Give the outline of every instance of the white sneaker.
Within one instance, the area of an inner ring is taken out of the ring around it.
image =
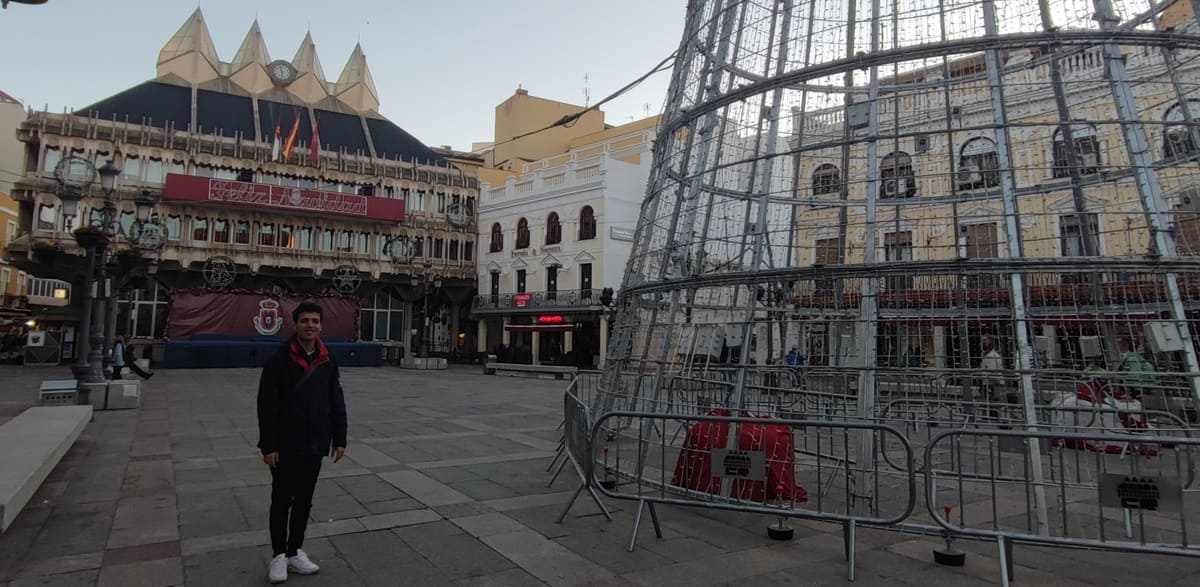
[[[298,549],[296,555],[288,558],[287,563],[288,569],[302,575],[309,575],[316,574],[321,568],[311,561],[303,550]]]
[[[279,554],[272,559],[269,565],[268,578],[270,583],[275,584],[283,583],[287,581],[288,573],[288,557],[284,554]]]

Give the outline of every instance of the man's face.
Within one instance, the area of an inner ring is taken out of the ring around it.
[[[296,325],[297,331],[297,336],[301,342],[313,342],[319,337],[322,327],[321,315],[316,313],[301,313]]]

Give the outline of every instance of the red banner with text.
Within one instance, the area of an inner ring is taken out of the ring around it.
[[[170,201],[185,201],[231,205],[353,217],[372,220],[403,222],[405,217],[404,201],[379,197],[311,190],[299,188],[176,174],[168,174],[164,191],[164,199]]]
[[[286,337],[294,334],[293,311],[303,301],[313,301],[322,307],[322,336],[339,338],[351,341],[357,340],[357,322],[360,306],[357,298],[325,296],[316,298],[247,292],[223,292],[204,290],[177,290],[171,295],[166,335],[169,340],[188,340],[197,335],[259,336]]]

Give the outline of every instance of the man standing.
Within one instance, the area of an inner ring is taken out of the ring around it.
[[[259,443],[264,462],[271,468],[272,486],[269,524],[274,557],[269,564],[268,577],[271,583],[285,583],[289,569],[301,575],[315,574],[320,570],[301,549],[312,503],[312,498],[324,455],[330,454],[336,464],[344,456],[347,439],[347,418],[338,367],[319,337],[322,329],[322,308],[313,302],[304,302],[295,309],[292,316],[297,331],[265,364],[260,381],[258,397]]]

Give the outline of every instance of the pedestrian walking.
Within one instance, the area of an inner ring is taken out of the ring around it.
[[[268,578],[271,583],[285,583],[289,571],[304,575],[316,574],[319,569],[301,549],[311,507],[314,490],[324,456],[331,455],[335,464],[344,456],[347,440],[347,417],[338,366],[320,339],[322,327],[322,308],[313,302],[304,302],[295,309],[292,315],[296,331],[265,364],[261,377],[258,396],[259,445],[263,460],[271,469],[272,486],[269,522],[273,556],[268,568]]]
[[[123,369],[125,365],[126,348],[123,338],[119,336],[115,338],[111,351],[111,367],[112,371],[111,380],[120,380]]]

